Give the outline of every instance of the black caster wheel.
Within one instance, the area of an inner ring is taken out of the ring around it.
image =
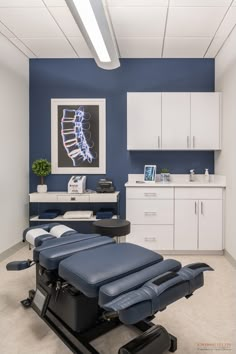
[[[22,300],[21,303],[24,308],[28,308],[31,307],[32,300],[29,298]]]

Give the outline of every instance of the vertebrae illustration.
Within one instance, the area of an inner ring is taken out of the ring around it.
[[[94,144],[91,140],[90,126],[89,122],[88,122],[91,116],[89,112],[85,112],[83,106],[80,106],[77,110],[63,109],[63,116],[61,120],[61,133],[64,147],[66,151],[68,156],[73,162],[73,166],[78,166],[81,161],[88,161],[90,164],[95,158],[91,152],[91,150]]]

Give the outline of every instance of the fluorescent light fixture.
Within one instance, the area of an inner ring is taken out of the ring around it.
[[[110,62],[111,60],[105,44],[100,30],[96,19],[92,8],[90,2],[87,0],[73,0],[75,6],[84,25],[90,38],[90,39],[93,44],[98,56],[102,63],[103,62]]]
[[[102,0],[65,0],[87,44],[93,55],[96,62],[99,67],[106,69],[112,69],[116,68],[120,66],[118,52],[116,44],[115,39],[109,19],[108,15],[106,13]]]

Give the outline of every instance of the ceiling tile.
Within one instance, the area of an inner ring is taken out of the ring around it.
[[[108,7],[109,6],[123,7],[128,6],[150,6],[162,6],[167,7],[168,5],[168,0],[107,0]]]
[[[163,57],[168,58],[202,58],[211,40],[211,38],[193,38],[185,37],[181,38],[177,37],[169,37],[165,39],[165,41]]]
[[[82,37],[68,37],[68,39],[75,50],[80,58],[91,58],[93,57],[90,50],[89,49],[85,41]]]
[[[64,7],[68,5],[66,4],[65,0],[44,0],[45,5],[48,7],[61,7],[65,6]]]
[[[207,58],[215,58],[216,55],[218,51],[224,42],[224,39],[219,37],[217,38],[215,37],[214,39],[207,50],[207,52],[206,52],[204,57]]]
[[[8,38],[12,38],[16,37],[12,32],[8,30],[6,26],[0,22],[0,32],[5,36]]]
[[[220,6],[221,7],[225,7],[230,6],[232,0],[170,0],[170,6],[179,7],[177,6],[184,7],[216,7]]]
[[[160,58],[162,50],[163,38],[158,37],[154,38],[133,38],[135,37],[127,38],[123,38],[125,37],[119,38],[118,36],[117,40],[121,58]]]
[[[77,56],[68,41],[64,38],[23,38],[22,40],[30,50],[31,50],[40,58],[76,58]]]
[[[217,53],[232,30],[236,24],[236,7],[231,7],[227,13],[227,14],[224,19],[211,44],[206,54],[206,57],[215,57]]]
[[[68,7],[50,7],[49,10],[52,15],[66,36],[73,36],[77,37],[82,35]]]
[[[116,37],[161,37],[164,33],[165,23],[167,8],[163,7],[110,7],[109,9],[111,20],[114,30]]]
[[[5,7],[10,8],[15,7],[19,8],[20,7],[45,7],[45,6],[42,0],[0,0],[0,7]]]
[[[46,8],[0,8],[0,21],[2,22],[18,37],[32,38],[37,37],[39,38],[51,36],[52,37],[64,37],[61,31],[52,17]]]
[[[213,36],[215,33],[227,10],[227,7],[205,7],[207,8],[199,7],[173,7],[169,9],[168,21],[167,25],[166,36],[204,37]]]
[[[27,48],[18,38],[11,38],[10,41],[16,46],[29,58],[34,58],[36,57],[34,53]]]

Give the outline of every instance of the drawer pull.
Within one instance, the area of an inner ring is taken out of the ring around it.
[[[152,242],[156,241],[156,238],[154,237],[145,237],[144,240],[148,242]]]
[[[77,199],[75,197],[71,197],[71,201],[75,201]]]
[[[144,195],[146,197],[155,197],[158,195],[156,193],[150,192],[145,192]]]
[[[158,213],[154,211],[153,212],[151,211],[148,211],[144,212],[144,215],[147,216],[154,216]]]

